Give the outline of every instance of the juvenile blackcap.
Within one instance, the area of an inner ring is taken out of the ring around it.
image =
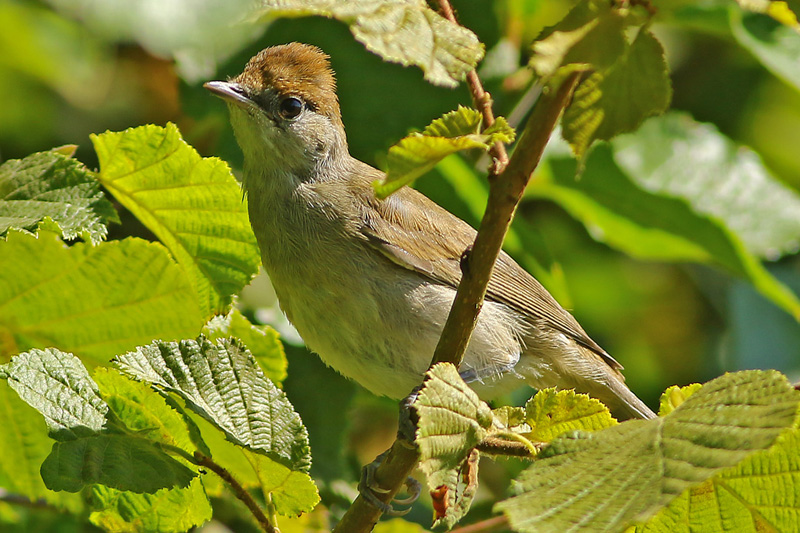
[[[407,186],[384,200],[376,198],[371,184],[384,173],[350,156],[328,56],[314,46],[293,43],[264,49],[247,63],[244,72],[229,81],[206,82],[205,87],[228,103],[234,133],[244,155],[243,185],[247,194],[250,220],[262,253],[262,259],[283,310],[310,349],[318,353],[326,364],[378,395],[402,398],[420,383],[430,361],[451,306],[461,276],[460,257],[475,239],[475,229]],[[459,372],[485,398],[526,383],[540,389],[547,387],[573,388],[602,400],[619,416],[649,418],[655,414],[625,386],[620,364],[595,343],[540,283],[503,252],[497,261],[485,302]]]

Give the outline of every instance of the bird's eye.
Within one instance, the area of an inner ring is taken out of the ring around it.
[[[303,108],[303,101],[296,97],[290,96],[282,99],[279,104],[279,111],[281,116],[285,119],[292,119],[298,116],[301,112]]]

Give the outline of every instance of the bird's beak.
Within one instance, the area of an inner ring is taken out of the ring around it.
[[[215,95],[230,103],[243,107],[251,107],[255,103],[247,96],[245,92],[239,84],[234,82],[210,81],[202,86]]]

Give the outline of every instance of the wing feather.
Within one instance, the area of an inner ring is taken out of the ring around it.
[[[361,183],[351,193],[365,201],[360,228],[366,243],[395,263],[426,276],[432,280],[456,288],[461,278],[460,261],[463,254],[474,241],[476,230],[413,189],[403,188],[384,200],[376,199],[369,184],[382,176],[380,172],[363,163],[356,171],[367,176],[365,189]],[[541,284],[504,252],[500,253],[487,289],[487,299],[509,306],[526,317],[533,324],[542,322],[568,336],[581,345],[596,353],[613,369],[619,371],[623,367],[587,335],[571,314],[564,310]]]

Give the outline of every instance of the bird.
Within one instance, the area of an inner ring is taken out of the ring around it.
[[[247,199],[249,217],[262,255],[262,263],[274,287],[281,308],[309,348],[329,366],[376,394],[401,399],[423,380],[461,280],[460,260],[477,235],[472,227],[414,189],[406,186],[384,199],[377,198],[372,183],[383,179],[386,174],[350,155],[329,56],[314,45],[291,43],[266,48],[250,59],[242,73],[226,81],[209,81],[203,86],[228,104],[231,124],[244,157],[242,183]],[[574,317],[532,276],[502,251],[494,266],[485,301],[458,372],[486,400],[527,383],[537,389],[553,387],[586,393],[606,404],[618,418],[652,418],[656,415],[626,386],[621,365],[585,333]]]

